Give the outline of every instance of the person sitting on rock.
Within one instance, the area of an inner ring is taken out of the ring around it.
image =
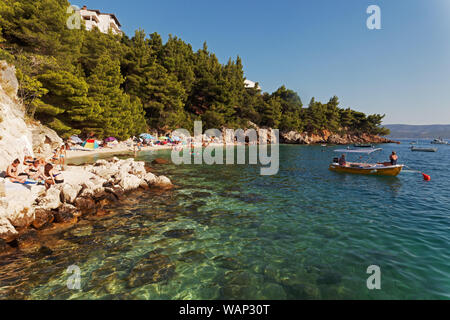
[[[57,170],[52,164],[48,163],[47,163],[44,168],[45,185],[47,189],[52,185],[56,184],[60,184],[64,182],[64,178],[63,180],[62,178],[63,177],[57,178],[63,174]]]
[[[20,160],[19,159],[15,159],[11,165],[9,165],[6,171],[6,178],[10,178],[8,179],[12,182],[19,183],[25,183],[27,179],[27,176],[22,175],[19,175],[18,170],[20,164]]]
[[[45,181],[44,169],[45,161],[42,159],[36,159],[31,167],[27,168],[27,173],[29,177],[29,179],[37,181],[41,181],[39,180]]]

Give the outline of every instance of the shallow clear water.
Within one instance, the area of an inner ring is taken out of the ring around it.
[[[328,171],[329,161],[336,155],[331,148],[304,146],[280,146],[280,170],[277,176],[259,176],[259,166],[239,165],[154,165],[154,172],[169,176],[176,185],[175,190],[160,192],[135,192],[123,203],[108,207],[113,215],[82,222],[61,234],[49,235],[48,244],[53,250],[52,255],[20,253],[0,258],[0,298],[57,299],[345,299],[450,299],[450,183],[450,146],[440,146],[438,153],[414,153],[408,150],[409,144],[405,142],[401,145],[383,145],[384,150],[373,158],[386,161],[391,150],[397,150],[402,163],[431,175],[432,181],[424,182],[420,174],[407,170],[395,178],[339,174]],[[381,267],[381,290],[367,290],[367,268],[370,264]],[[81,290],[69,290],[66,286],[68,275],[65,270],[74,263],[81,269]],[[157,157],[170,159],[169,151],[140,154],[139,159],[149,161]]]

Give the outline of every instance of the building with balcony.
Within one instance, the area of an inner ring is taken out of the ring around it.
[[[82,6],[84,7],[80,10],[80,14],[85,23],[86,29],[90,31],[94,28],[98,28],[99,31],[103,33],[108,33],[110,29],[113,34],[122,34],[121,25],[117,18],[114,14],[106,13],[102,13],[98,10],[87,9],[87,6]]]

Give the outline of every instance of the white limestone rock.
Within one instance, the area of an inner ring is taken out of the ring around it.
[[[45,197],[39,199],[39,206],[44,209],[47,210],[57,209],[61,204],[60,197],[61,192],[59,189],[55,188],[52,188],[48,189],[46,194]]]
[[[170,179],[165,176],[161,176],[157,177],[155,182],[154,183],[155,186],[162,187],[168,187],[172,186]]]
[[[120,181],[119,186],[123,188],[126,191],[130,191],[139,188],[139,187],[141,183],[141,179],[136,176],[128,174],[129,175],[124,176],[122,180]]]

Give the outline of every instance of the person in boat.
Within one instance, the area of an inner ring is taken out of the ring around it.
[[[347,165],[345,155],[346,154],[342,154],[338,161],[339,165],[341,166],[345,166]]]
[[[56,184],[60,184],[64,182],[64,180],[61,175],[63,174],[57,170],[52,164],[48,163],[47,163],[44,168],[45,185],[47,189],[52,185]]]
[[[19,169],[20,161],[19,159],[15,159],[12,164],[7,167],[6,174],[6,178],[10,178],[9,179],[11,182],[24,183],[26,182],[28,176],[26,175],[19,175]]]
[[[398,161],[398,156],[394,150],[390,156],[390,164],[393,165],[397,165]]]

